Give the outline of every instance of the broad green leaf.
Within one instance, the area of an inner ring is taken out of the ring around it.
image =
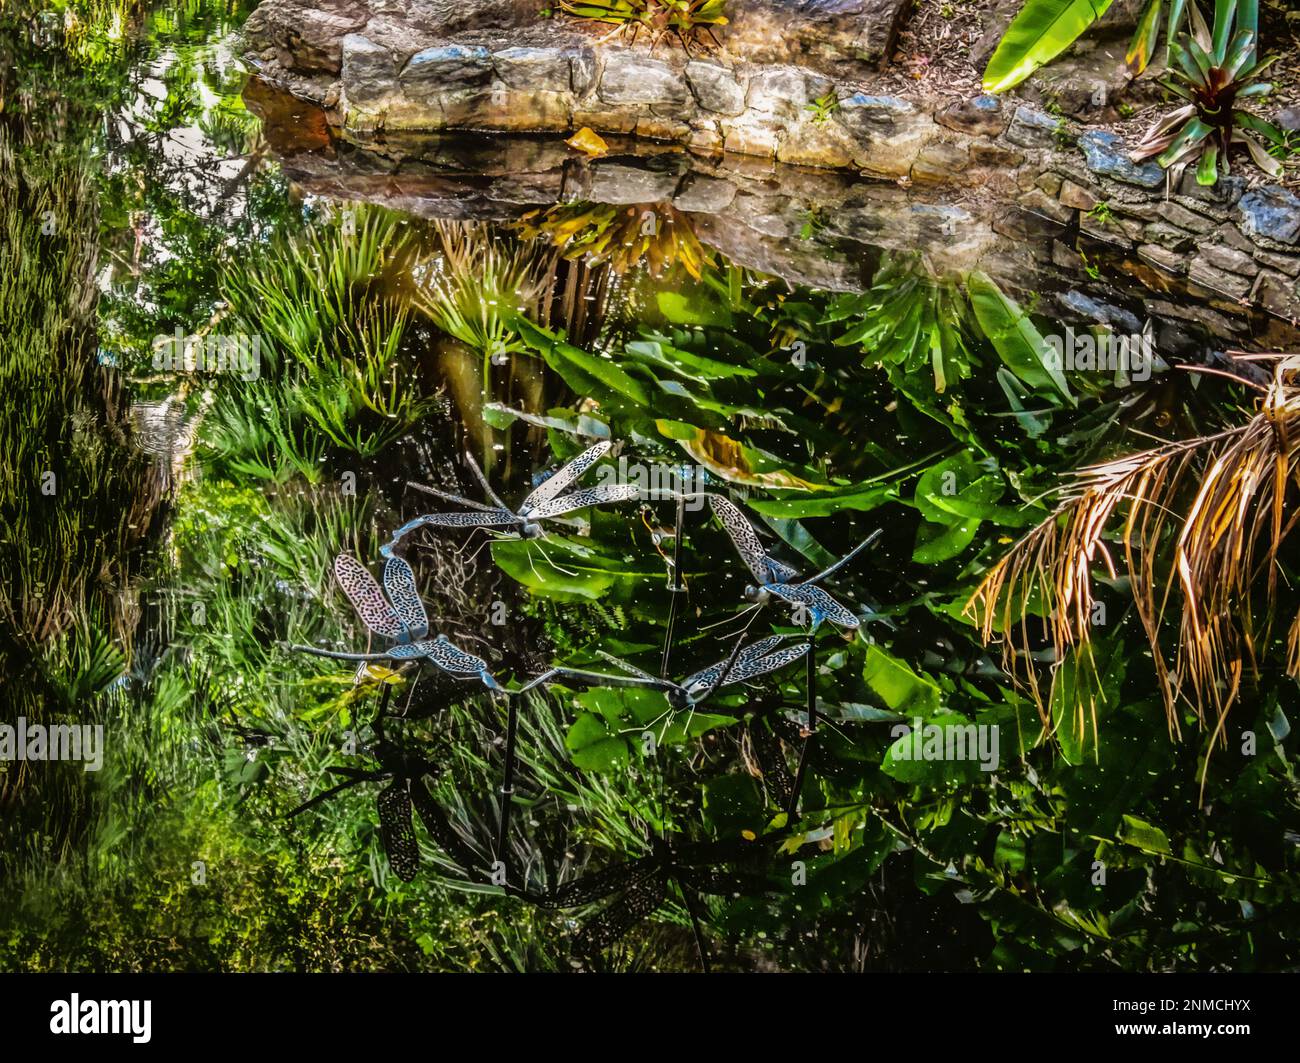
[[[710,380],[737,377],[751,377],[756,375],[756,371],[748,366],[731,364],[691,353],[675,347],[662,340],[646,339],[626,343],[625,350],[630,356],[699,383],[705,383]]]
[[[1160,854],[1171,854],[1171,849],[1167,835],[1159,828],[1135,816],[1124,813],[1119,833],[1120,840],[1148,852]]]
[[[912,556],[914,561],[923,564],[936,564],[960,555],[975,538],[981,523],[978,519],[961,519],[951,524],[937,524],[926,521],[918,527]]]
[[[541,353],[545,361],[577,391],[586,383],[580,377],[575,384],[565,372],[570,366],[575,367],[583,374],[641,406],[650,405],[649,395],[642,383],[631,376],[611,359],[597,356],[565,342],[546,330],[534,324],[522,315],[516,315],[512,322],[526,343]]]
[[[929,717],[940,711],[941,691],[937,684],[927,676],[919,675],[905,662],[872,644],[868,646],[863,671],[863,678],[876,695],[891,709],[902,714]]]
[[[620,688],[594,688],[579,694],[575,700],[584,708],[606,720],[609,724],[620,728],[662,723],[669,708],[664,693],[650,689]]]
[[[1003,292],[987,274],[976,270],[967,280],[967,289],[971,304],[980,327],[1008,368],[1029,387],[1040,390],[1053,390],[1071,405],[1076,403],[1059,365],[1059,358],[1023,310]]]
[[[937,787],[977,780],[982,774],[979,756],[979,732],[976,724],[957,714],[944,713],[925,721],[919,731],[912,731],[896,739],[886,752],[880,769],[900,782]]]
[[[1125,665],[1123,654],[1117,651],[1112,641],[1098,637],[1084,646],[1077,646],[1068,651],[1055,673],[1048,709],[1054,733],[1065,761],[1072,764],[1082,763],[1092,734],[1094,713],[1098,721],[1118,707],[1118,692],[1123,680]]]
[[[1160,35],[1163,0],[1147,0],[1147,4],[1140,18],[1126,55],[1126,60],[1131,76],[1139,75],[1148,67]]]
[[[763,830],[767,817],[758,785],[748,774],[731,773],[712,780],[703,787],[702,798],[704,817],[722,838],[735,838],[747,830],[756,835]]]
[[[1040,67],[1060,54],[1107,11],[1113,0],[1028,0],[1020,12],[1012,21],[988,64],[983,79],[983,87],[986,92],[995,93],[1006,91],[1024,80]]]
[[[997,374],[998,381],[1018,422],[1030,438],[1040,438],[1050,426],[1050,415],[1028,408],[1026,400],[1030,397],[1030,393],[1011,371],[1004,367],[999,367]]]
[[[693,326],[713,325],[728,328],[732,326],[732,313],[727,307],[698,295],[674,291],[660,291],[656,297],[658,308],[665,319],[674,324]]]
[[[564,742],[574,764],[581,769],[604,772],[624,767],[628,763],[629,749],[625,739],[612,733],[600,717],[590,713],[582,713],[570,728]]]
[[[1196,177],[1198,184],[1205,186],[1212,186],[1218,181],[1218,168],[1219,150],[1217,144],[1207,144],[1204,150],[1197,168]]]
[[[774,518],[799,519],[810,517],[829,516],[846,509],[868,512],[898,497],[897,485],[887,484],[867,487],[853,487],[842,491],[819,493],[813,496],[796,496],[777,499],[751,499],[748,504],[755,512]]]
[[[982,506],[990,506],[1000,498],[1004,490],[1004,484],[1000,476],[991,475],[967,452],[963,451],[930,466],[918,479],[913,498],[925,519],[935,523],[952,523],[955,518],[970,517],[983,518]],[[964,501],[967,507],[959,506]]]
[[[493,542],[491,549],[494,562],[512,578],[539,594],[564,600],[613,598],[627,600],[649,581],[663,582],[662,568],[657,569],[644,557],[630,563],[603,556],[591,547],[562,538],[549,536],[544,540],[503,539]]]

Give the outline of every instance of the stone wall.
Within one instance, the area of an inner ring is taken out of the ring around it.
[[[1198,287],[1218,299],[1253,303],[1282,318],[1300,318],[1300,200],[1286,190],[1228,177],[1207,191],[1187,175],[1177,189],[1165,189],[1165,174],[1154,164],[1134,165],[1117,137],[1010,97],[940,100],[880,93],[874,65],[885,53],[909,0],[732,0],[733,19],[718,50],[688,55],[676,43],[650,47],[606,40],[568,20],[538,20],[523,0],[397,3],[391,0],[265,0],[245,26],[247,58],[267,79],[327,108],[342,137],[366,145],[415,131],[470,130],[566,134],[582,127],[682,145],[700,155],[734,154],[846,172],[903,185],[942,188],[954,199],[992,204],[996,232],[1020,239],[1047,225],[1074,227],[1143,263],[1156,290],[1167,280]],[[1041,240],[1041,255],[1060,254],[1051,240]]]

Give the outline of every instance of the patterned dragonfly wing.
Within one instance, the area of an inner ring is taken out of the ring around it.
[[[661,861],[657,856],[648,856],[625,863],[605,867],[593,872],[585,873],[556,889],[549,899],[551,906],[559,908],[574,908],[594,903],[630,886],[644,876],[647,871],[658,867]]]
[[[493,509],[480,512],[460,512],[431,514],[418,518],[422,523],[435,526],[459,528],[470,527],[511,527],[522,523],[517,515],[506,509]]]
[[[770,577],[764,582],[777,583],[786,583],[795,580],[799,577],[799,570],[765,554],[764,561]]]
[[[399,879],[407,883],[414,879],[419,870],[419,853],[412,820],[412,802],[406,779],[397,779],[382,790],[377,797],[380,835],[390,866]]]
[[[487,672],[488,666],[485,660],[460,649],[445,638],[441,637],[432,643],[432,647],[427,655],[436,666],[449,673],[458,675],[477,676]]]
[[[842,628],[854,630],[860,626],[860,620],[852,611],[834,599],[821,588],[813,585],[797,585],[776,584],[767,586],[769,590],[792,604],[806,608],[812,615],[814,627],[823,620],[828,620]]]
[[[740,662],[732,671],[727,680],[727,684],[739,682],[775,671],[803,657],[808,651],[810,644],[805,642],[786,646],[765,655]]]
[[[591,506],[609,502],[626,501],[638,497],[641,489],[633,484],[602,484],[594,487],[573,492],[548,501],[530,512],[529,516],[534,519],[550,518]]]
[[[713,869],[690,869],[678,871],[684,882],[698,892],[718,896],[754,896],[769,892],[772,887],[765,879],[757,875],[730,872]]]
[[[657,681],[655,677],[643,670],[620,658],[598,649],[597,654],[601,659],[634,676],[653,681]]]
[[[384,584],[388,597],[399,620],[404,625],[406,637],[412,640],[422,639],[428,634],[429,626],[427,614],[417,589],[413,570],[408,562],[398,556],[389,556],[384,571]]]
[[[445,854],[467,872],[479,865],[483,860],[464,840],[451,823],[443,809],[436,802],[421,778],[410,782],[410,799],[429,836]]]
[[[336,557],[334,565],[335,576],[360,617],[373,632],[394,639],[402,638],[406,629],[394,608],[389,604],[371,573],[357,560],[344,552]]]
[[[750,522],[732,502],[718,495],[710,495],[710,506],[735,546],[741,558],[759,583],[770,583],[769,562],[757,533]]]
[[[656,866],[639,872],[618,896],[584,924],[574,941],[574,952],[584,958],[592,958],[619,941],[637,924],[661,908],[666,899],[668,875],[665,868]]]
[[[567,686],[566,680],[578,683],[588,687],[647,688],[666,692],[676,689],[676,684],[671,681],[653,677],[639,671],[631,674],[601,673],[564,667],[555,668],[557,681]]]
[[[735,682],[738,670],[747,662],[763,656],[783,641],[782,635],[768,637],[742,649],[734,661],[726,683]],[[688,690],[694,687],[705,687],[716,683],[728,661],[725,659],[697,672],[683,680],[681,685]]]
[[[602,441],[576,456],[531,492],[524,500],[520,508],[520,515],[531,515],[545,503],[555,498],[566,488],[577,481],[581,476],[607,453],[612,444],[608,441]]]
[[[752,753],[754,763],[750,768],[750,773],[755,774],[762,780],[778,807],[788,808],[794,792],[794,781],[779,738],[764,725],[754,720],[747,727],[745,733],[748,748]]]

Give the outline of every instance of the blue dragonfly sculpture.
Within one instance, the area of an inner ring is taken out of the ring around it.
[[[430,639],[428,616],[417,589],[411,565],[402,558],[390,555],[385,564],[382,590],[367,568],[348,553],[336,556],[334,568],[336,578],[366,626],[377,635],[392,640],[394,644],[384,651],[372,653],[351,653],[328,650],[313,646],[286,644],[288,650],[334,659],[366,663],[388,660],[400,662],[425,660],[456,679],[477,680],[493,693],[509,693],[491,676],[486,661],[457,647],[442,634]]]
[[[816,584],[843,567],[875,541],[882,533],[878,528],[849,553],[818,573],[806,579],[800,579],[797,570],[766,554],[756,529],[736,506],[723,496],[709,494],[711,508],[755,578],[755,583],[745,586],[744,596],[753,609],[761,609],[775,597],[789,604],[794,621],[802,626],[805,617],[811,621],[809,634],[814,636],[821,624],[827,620],[853,637],[862,624],[859,617]],[[808,753],[818,722],[818,706],[816,694],[816,656],[814,646],[810,642],[806,659],[807,727],[788,809],[789,819],[794,820],[808,762]]]
[[[745,587],[744,598],[755,606],[767,605],[774,596],[786,602],[797,619],[802,614],[810,618],[813,632],[826,620],[848,632],[856,632],[861,622],[857,616],[816,584],[842,568],[880,536],[881,530],[877,529],[849,553],[815,575],[801,580],[797,570],[767,555],[754,527],[738,508],[725,497],[711,493],[709,499],[712,510],[757,581]]]
[[[616,657],[600,652],[601,657],[621,669],[621,673],[602,673],[562,666],[553,667],[532,680],[517,692],[522,693],[539,685],[556,680],[576,682],[588,686],[649,688],[663,692],[674,711],[694,710],[721,687],[740,683],[777,670],[800,658],[808,651],[810,643],[802,642],[791,645],[785,636],[775,635],[746,646],[737,645],[729,657],[696,672],[679,682],[654,676]]]
[[[467,452],[466,458],[494,506],[489,506],[458,495],[415,483],[409,486],[468,508],[471,512],[436,513],[416,517],[396,530],[388,543],[381,548],[381,554],[387,558],[405,536],[420,527],[479,528],[511,532],[525,539],[539,539],[544,533],[543,521],[550,521],[577,510],[604,503],[630,500],[639,496],[641,489],[633,484],[602,484],[594,487],[563,493],[606,454],[612,445],[609,441],[602,441],[581,453],[564,465],[527,495],[517,509],[512,509],[497,496],[479,467]]]
[[[442,634],[430,640],[427,613],[419,595],[410,564],[400,557],[391,554],[385,562],[383,590],[366,568],[349,554],[337,555],[334,574],[363,621],[372,632],[395,642],[387,650],[377,653],[346,653],[287,643],[287,649],[333,659],[361,662],[362,668],[371,661],[428,661],[455,679],[480,681],[492,694],[505,694],[509,701],[501,803],[498,853],[504,853],[513,789],[518,724],[517,693],[500,685],[490,673],[486,661],[455,646]]]

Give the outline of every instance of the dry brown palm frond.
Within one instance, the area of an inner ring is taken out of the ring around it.
[[[1047,730],[1053,725],[1030,653],[1035,646],[1031,613],[1038,613],[1042,641],[1054,650],[1058,664],[1072,648],[1088,660],[1092,625],[1094,569],[1101,564],[1112,578],[1118,574],[1111,549],[1121,548],[1136,611],[1150,645],[1172,738],[1180,734],[1177,706],[1184,699],[1216,740],[1222,738],[1224,722],[1246,679],[1256,674],[1270,645],[1278,596],[1282,546],[1300,519],[1300,356],[1277,356],[1272,383],[1263,389],[1254,417],[1238,428],[1161,446],[1077,471],[1055,513],[1028,533],[987,573],[968,604],[967,613],[978,620],[984,641],[1002,639],[1007,671],[1031,692]],[[1300,614],[1288,627],[1286,670],[1300,679]],[[1177,642],[1172,669],[1161,646],[1175,597]],[[1084,717],[1096,704],[1076,705],[1076,723],[1081,735]]]

